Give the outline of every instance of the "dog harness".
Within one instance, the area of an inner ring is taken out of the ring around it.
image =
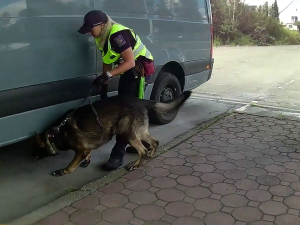
[[[89,93],[88,96],[83,99],[79,106],[69,113],[68,114],[64,120],[57,126],[52,127],[48,130],[46,132],[46,136],[50,144],[54,150],[60,150],[59,147],[62,143],[60,139],[60,128],[65,125],[68,120],[69,120],[79,107],[80,107],[84,104],[86,100],[88,100],[94,114],[95,114],[96,120],[103,132],[103,128],[102,124],[99,119],[97,112],[94,107],[91,101],[90,102],[90,97],[92,93],[92,91],[95,86],[93,85],[91,88]],[[103,135],[102,135],[101,140],[102,142],[103,136]]]

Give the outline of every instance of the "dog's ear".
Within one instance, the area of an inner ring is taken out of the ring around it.
[[[34,131],[36,141],[39,142],[41,141],[41,137],[38,133]]]
[[[41,135],[42,134],[36,134],[38,133],[34,132],[35,133],[35,137],[37,144],[41,147],[45,147],[45,144]]]

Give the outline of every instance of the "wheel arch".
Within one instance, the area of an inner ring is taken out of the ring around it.
[[[181,87],[181,91],[183,91],[185,86],[185,72],[183,66],[179,63],[175,61],[171,61],[167,63],[160,69],[160,70],[155,80],[154,85],[158,79],[156,79],[164,73],[169,73],[173,74],[177,78],[179,82]]]

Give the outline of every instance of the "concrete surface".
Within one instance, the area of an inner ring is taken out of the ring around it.
[[[249,102],[250,101],[258,101],[259,104],[284,107],[295,109],[300,109],[300,68],[299,64],[300,46],[272,46],[268,47],[219,47],[214,49],[215,64],[211,80],[198,88],[195,91],[209,98],[214,97],[219,98],[228,98],[237,101]]]
[[[295,225],[300,224],[299,212],[300,208],[300,121],[265,117],[255,115],[234,113],[209,127],[174,148],[151,161],[139,169],[129,173],[88,196],[36,223],[36,225],[115,225],[119,224],[142,225],[250,225]]]
[[[51,202],[69,192],[80,188],[84,185],[90,182],[105,176],[107,174],[98,167],[107,160],[114,142],[113,141],[106,145],[100,150],[93,153],[91,166],[85,169],[81,168],[76,169],[73,174],[59,178],[51,177],[50,173],[57,169],[63,168],[69,163],[72,158],[74,153],[71,151],[63,153],[55,157],[43,159],[38,162],[30,156],[31,149],[30,146],[30,141],[0,148],[0,222],[5,223],[28,213]],[[196,124],[209,119],[228,110],[233,105],[227,104],[222,104],[190,98],[180,111],[175,121],[170,124],[163,126],[152,126],[149,132],[160,140],[161,145],[168,143],[175,137],[193,128]],[[125,164],[134,160],[136,156],[128,154],[125,158]]]

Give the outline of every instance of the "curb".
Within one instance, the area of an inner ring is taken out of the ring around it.
[[[29,214],[23,216],[8,223],[10,225],[31,225],[39,221],[44,219],[54,213],[70,205],[91,194],[110,183],[130,172],[123,168],[118,169],[118,170],[111,172],[107,175],[86,185],[83,186],[80,190],[69,193],[50,203],[34,211]],[[179,145],[183,142],[224,118],[230,115],[235,112],[235,108],[233,107],[226,111],[208,120],[198,124],[190,130],[176,137],[169,143],[158,148],[157,152],[153,159],[143,161],[143,165],[147,163],[152,160],[171,149]]]
[[[220,96],[214,95],[210,95],[199,93],[194,93],[193,96],[193,98],[197,98],[202,99],[209,101],[214,101],[224,103],[228,103],[245,105],[250,104],[251,107],[263,108],[268,110],[275,111],[280,111],[292,113],[300,113],[300,109],[296,109],[278,106],[276,106],[261,104],[257,101],[259,100],[246,100],[235,98],[228,98]]]

